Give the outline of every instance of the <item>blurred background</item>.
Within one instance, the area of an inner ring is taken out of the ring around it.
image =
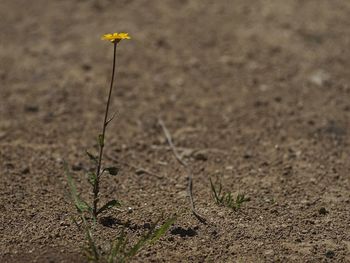
[[[323,108],[328,104],[324,92],[331,92],[323,86],[330,82],[340,81],[347,78],[347,69],[349,37],[349,3],[345,1],[252,1],[144,1],[140,0],[120,1],[105,0],[55,1],[10,1],[4,0],[0,2],[1,22],[1,39],[0,58],[2,62],[1,73],[1,102],[0,111],[3,118],[21,123],[25,120],[32,120],[23,129],[40,132],[42,128],[36,121],[52,121],[74,111],[72,126],[85,119],[80,125],[95,125],[94,115],[96,107],[102,111],[101,102],[104,98],[110,72],[112,47],[99,39],[103,33],[128,31],[134,40],[123,43],[118,50],[118,78],[115,96],[122,123],[141,121],[166,111],[171,111],[177,119],[191,118],[211,123],[214,117],[215,123],[224,118],[230,118],[233,111],[248,100],[257,100],[272,93],[274,97],[283,97],[284,101],[306,106],[317,115],[329,114],[329,109]],[[331,103],[339,106],[342,95]],[[73,128],[65,126],[62,130],[71,133]],[[305,87],[306,83],[314,84],[313,88]],[[2,134],[8,128],[1,127]]]

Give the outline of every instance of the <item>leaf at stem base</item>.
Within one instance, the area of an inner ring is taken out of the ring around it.
[[[108,202],[99,209],[97,213],[98,214],[102,213],[102,212],[112,208],[112,207],[117,206],[121,206],[120,202],[117,202],[119,201],[112,199],[114,200],[112,200]]]

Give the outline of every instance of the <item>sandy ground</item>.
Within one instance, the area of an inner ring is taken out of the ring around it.
[[[133,262],[350,262],[350,129],[350,74],[350,1],[346,0],[217,0],[118,0],[64,0],[56,1],[0,0],[0,7],[0,212],[0,262],[85,262],[80,250],[85,241],[84,235],[70,220],[75,211],[67,196],[67,184],[63,167],[64,160],[70,164],[84,197],[92,199],[83,173],[91,167],[84,150],[96,150],[96,137],[101,127],[111,67],[112,44],[100,40],[101,34],[118,31],[128,31],[134,40],[122,42],[118,48],[118,70],[116,88],[112,98],[111,110],[119,113],[107,130],[106,163],[116,165],[121,169],[117,177],[106,176],[102,181],[102,201],[115,197],[123,202],[123,208],[132,207],[132,213],[112,211],[104,215],[107,224],[98,224],[94,233],[102,247],[119,234],[124,224],[132,241],[141,235],[151,222],[177,214],[181,214],[173,227],[157,244],[144,250],[135,258]],[[172,156],[157,121],[162,118],[194,172],[194,196],[198,211],[207,219],[206,224],[201,223],[191,214],[186,196],[187,175]],[[246,194],[252,199],[237,212],[216,205],[211,196],[209,178],[220,178],[226,191]],[[146,169],[156,175],[138,173],[138,169]]]

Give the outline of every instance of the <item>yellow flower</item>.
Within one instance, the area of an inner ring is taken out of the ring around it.
[[[114,33],[112,34],[106,34],[102,36],[102,40],[107,40],[112,42],[116,41],[118,42],[125,39],[131,39],[129,35],[127,34],[129,33]]]

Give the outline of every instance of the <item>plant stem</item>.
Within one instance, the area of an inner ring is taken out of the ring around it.
[[[99,183],[101,172],[101,167],[103,156],[104,144],[106,128],[108,123],[107,119],[109,110],[110,103],[114,80],[116,64],[116,49],[118,42],[119,41],[114,41],[113,65],[112,72],[110,87],[107,101],[106,106],[102,132],[101,136],[102,136],[100,144],[100,148],[97,167],[96,170],[96,181],[94,185],[93,192],[94,196],[93,205],[93,215],[96,219],[97,216],[98,210],[98,206],[99,196],[98,198],[99,192]]]

